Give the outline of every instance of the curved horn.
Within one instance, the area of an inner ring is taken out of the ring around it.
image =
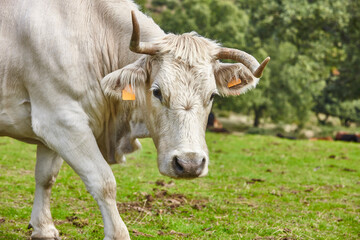
[[[247,67],[248,67],[255,77],[260,78],[262,75],[264,69],[267,64],[270,60],[270,57],[267,57],[260,65],[258,62],[253,56],[243,51],[235,49],[227,48],[221,48],[218,54],[216,55],[217,59],[229,59],[234,60],[243,64]]]
[[[133,30],[129,47],[131,51],[142,54],[155,55],[158,51],[159,49],[152,44],[153,43],[140,42],[140,31],[139,24],[134,11],[131,11],[132,20]]]

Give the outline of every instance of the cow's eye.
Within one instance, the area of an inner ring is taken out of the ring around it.
[[[153,92],[153,96],[157,98],[161,101],[162,101],[162,94],[160,89],[154,89]]]

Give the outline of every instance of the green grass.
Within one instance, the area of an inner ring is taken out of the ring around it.
[[[159,175],[156,164],[156,152],[150,139],[142,140],[143,151],[129,156],[126,164],[112,166],[117,182],[117,198],[119,209],[133,239],[184,239],[360,239],[360,144],[336,142],[289,141],[267,136],[248,135],[240,136],[207,133],[207,139],[211,160],[208,177],[190,181],[182,180],[175,180]],[[28,239],[31,233],[27,228],[30,217],[34,192],[35,146],[24,144],[8,138],[0,138],[0,239]],[[63,239],[103,239],[103,225],[100,212],[94,200],[86,191],[83,183],[68,165],[64,164],[53,189],[51,210],[57,227]]]

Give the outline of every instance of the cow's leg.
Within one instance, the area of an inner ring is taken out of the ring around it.
[[[117,239],[121,240],[130,239],[128,231],[118,212],[116,204],[116,183],[115,178],[110,167],[102,155],[92,134],[85,134],[83,139],[79,141],[73,149],[66,149],[61,154],[69,165],[70,165],[81,178],[85,184],[87,189],[97,202],[98,204],[103,218],[104,226],[105,239],[109,240]]]
[[[30,225],[33,229],[32,236],[31,234],[32,239],[59,239],[59,232],[55,227],[51,216],[50,207],[50,201],[51,189],[56,179],[58,173],[63,162],[59,155],[53,151],[42,145],[38,145],[37,150],[37,157],[35,173],[36,185],[35,195],[33,207],[31,216]]]
[[[68,121],[60,119],[56,122],[52,122],[49,118],[45,121],[40,122],[34,118],[33,123],[35,132],[44,139],[51,148],[57,151],[62,158],[68,163],[81,178],[85,184],[87,189],[97,202],[103,218],[104,226],[105,240],[111,240],[117,239],[119,240],[130,239],[128,231],[118,212],[116,204],[116,183],[115,178],[110,167],[102,155],[92,132],[88,126],[80,121]]]

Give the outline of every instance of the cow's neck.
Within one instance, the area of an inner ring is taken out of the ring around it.
[[[101,33],[94,33],[95,38],[94,50],[97,61],[94,67],[98,81],[101,81],[104,76],[110,73],[136,61],[142,55],[134,53],[129,50],[129,46],[130,38],[132,33],[131,10],[135,10],[141,30],[141,41],[150,42],[162,37],[166,34],[152,20],[138,10],[134,4],[129,1],[122,1],[127,3],[121,6],[117,3],[99,0],[98,4],[100,5],[98,19],[101,23],[102,29],[98,29]],[[104,114],[103,129],[102,133],[97,137],[99,146],[104,156],[109,163],[114,163],[115,159],[118,158],[116,152],[121,138],[126,141],[131,141],[130,134],[131,129],[129,124],[135,108],[121,107],[121,103],[113,101],[106,101],[107,109]]]
[[[135,11],[140,26],[141,36],[141,41],[148,42],[154,41],[165,36],[164,31],[150,18],[137,9],[137,6],[132,1],[120,0],[118,2],[103,0],[97,2],[98,7],[94,9],[98,11],[96,15],[97,18],[95,22],[100,21],[102,29],[98,29],[102,34],[97,33],[93,34],[98,37],[96,47],[97,55],[100,61],[101,65],[98,66],[98,71],[101,75],[102,78],[109,73],[119,69],[137,60],[141,55],[130,51],[129,46],[132,30],[131,11]]]

